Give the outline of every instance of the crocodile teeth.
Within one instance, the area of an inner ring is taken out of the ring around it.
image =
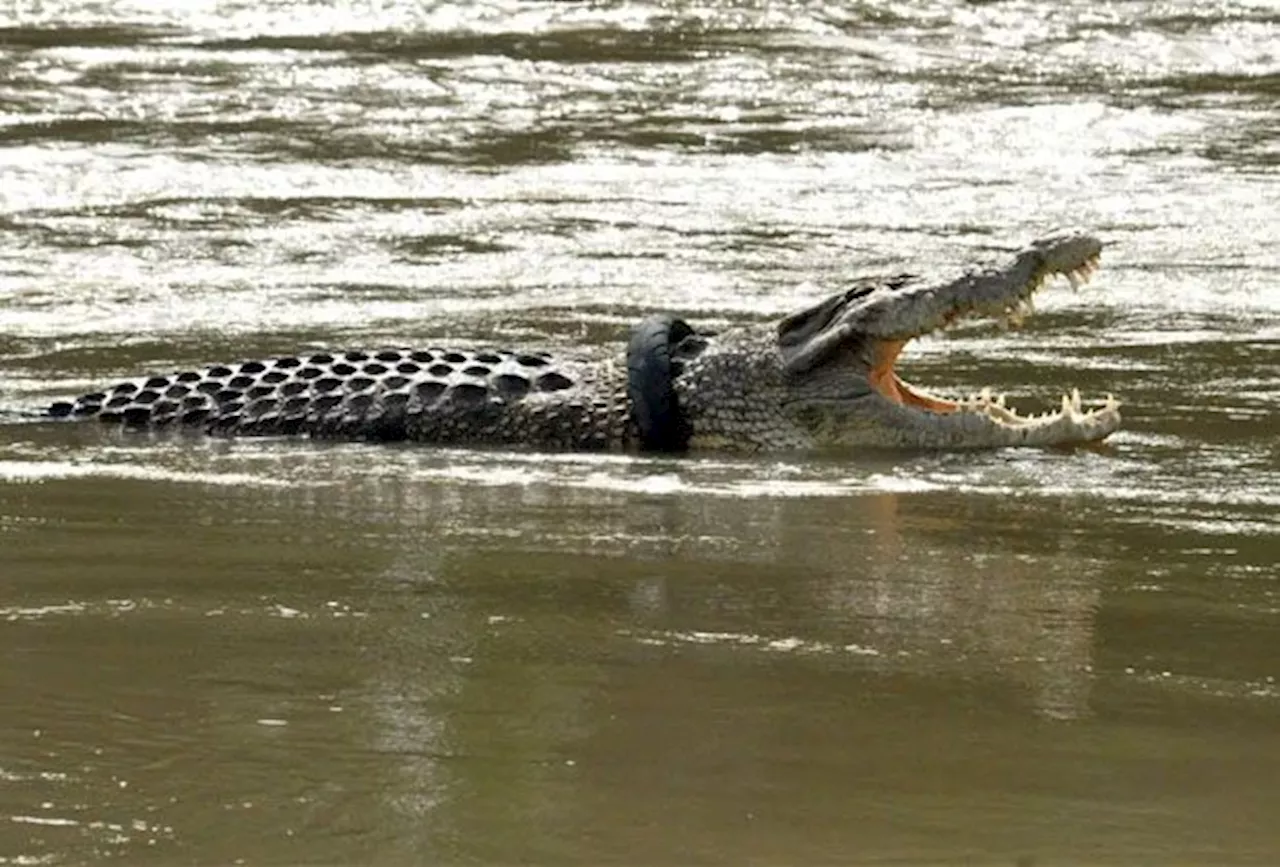
[[[1032,424],[1047,425],[1065,419],[1074,423],[1084,419],[1094,418],[1104,413],[1117,411],[1120,403],[1110,394],[1097,406],[1086,412],[1083,405],[1083,399],[1077,387],[1062,395],[1057,409],[1021,414],[1016,408],[1005,405],[1008,397],[1004,394],[995,395],[990,387],[984,387],[978,392],[972,392],[956,402],[963,409],[984,413],[994,419],[1009,424]]]
[[[1072,389],[1071,393],[1062,395],[1060,415],[1066,416],[1072,418],[1079,416],[1083,413],[1082,401],[1078,389]]]
[[[1099,260],[1096,258],[1086,261],[1086,262],[1077,268],[1063,273],[1070,284],[1073,290],[1078,291],[1084,284],[1088,283],[1099,266]]]

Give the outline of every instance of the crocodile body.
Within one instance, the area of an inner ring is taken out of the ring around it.
[[[536,444],[559,449],[599,449],[628,446],[638,438],[630,419],[625,372],[617,365],[557,358],[548,353],[432,347],[285,356],[129,380],[50,408],[53,415],[149,428],[173,427],[198,428],[212,434],[275,436],[304,434],[328,439],[408,440],[444,444]]]
[[[1119,427],[1120,417],[1113,399],[1086,413],[1078,396],[1064,398],[1060,412],[1024,417],[986,394],[960,402],[933,395],[902,381],[892,367],[905,342],[970,315],[1020,318],[1034,293],[1054,273],[1084,279],[1094,269],[1102,245],[1088,235],[1069,234],[1036,241],[1002,267],[970,270],[958,278],[933,283],[908,276],[858,281],[849,289],[778,322],[733,328],[712,337],[682,326],[669,332],[648,332],[639,363],[658,353],[646,369],[666,379],[637,385],[636,341],[630,358],[600,360],[507,349],[484,350],[438,347],[286,356],[138,378],[49,407],[47,415],[149,428],[177,427],[224,435],[286,435],[464,445],[513,445],[562,450],[633,450],[650,443],[654,412],[676,418],[679,447],[751,450],[792,450],[834,445],[885,447],[973,448],[1009,445],[1052,445],[1101,439]]]

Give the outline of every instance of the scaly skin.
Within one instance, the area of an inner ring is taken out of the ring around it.
[[[896,448],[986,448],[1015,445],[1052,446],[1100,440],[1120,427],[1119,407],[1111,398],[1086,413],[1077,394],[1063,398],[1062,410],[1039,417],[1021,417],[987,394],[960,403],[927,393],[899,379],[892,364],[906,342],[968,316],[1022,318],[1033,294],[1054,274],[1085,280],[1096,266],[1102,243],[1086,234],[1063,234],[1034,242],[1003,267],[974,270],[947,282],[929,283],[906,277],[860,281],[852,288],[777,323],[730,329],[716,336],[693,335],[674,348],[675,391],[692,429],[691,449],[790,450],[840,446]],[[132,381],[49,408],[50,416],[99,419],[135,427],[181,426],[226,435],[306,434],[317,437],[417,441],[429,443],[518,445],[550,449],[632,450],[639,442],[627,399],[625,362],[552,357],[547,353],[429,349],[278,358]]]

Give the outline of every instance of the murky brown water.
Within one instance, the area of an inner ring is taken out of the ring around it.
[[[149,863],[1277,864],[1280,855],[1280,71],[1280,14],[1264,2],[770,4],[616,3],[27,3],[0,9],[0,409],[12,413],[0,426],[0,864]],[[1039,315],[1012,334],[977,323],[914,345],[902,368],[928,386],[1001,389],[1029,408],[1072,385],[1124,399],[1127,427],[1100,450],[959,455],[634,458],[122,435],[90,427],[21,423],[13,413],[116,376],[273,352],[461,338],[613,350],[636,317],[659,308],[720,324],[786,312],[860,272],[954,267],[1063,225],[1083,225],[1111,242],[1099,277],[1085,293],[1047,292]]]

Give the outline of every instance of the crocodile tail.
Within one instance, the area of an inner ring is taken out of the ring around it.
[[[136,428],[182,427],[209,433],[275,435],[300,433],[390,439],[404,438],[403,410],[410,396],[406,388],[399,395],[393,386],[410,384],[411,376],[396,374],[395,365],[418,371],[421,365],[410,362],[410,352],[320,354],[247,361],[122,381],[106,389],[50,405],[45,415],[52,418],[89,419]]]

